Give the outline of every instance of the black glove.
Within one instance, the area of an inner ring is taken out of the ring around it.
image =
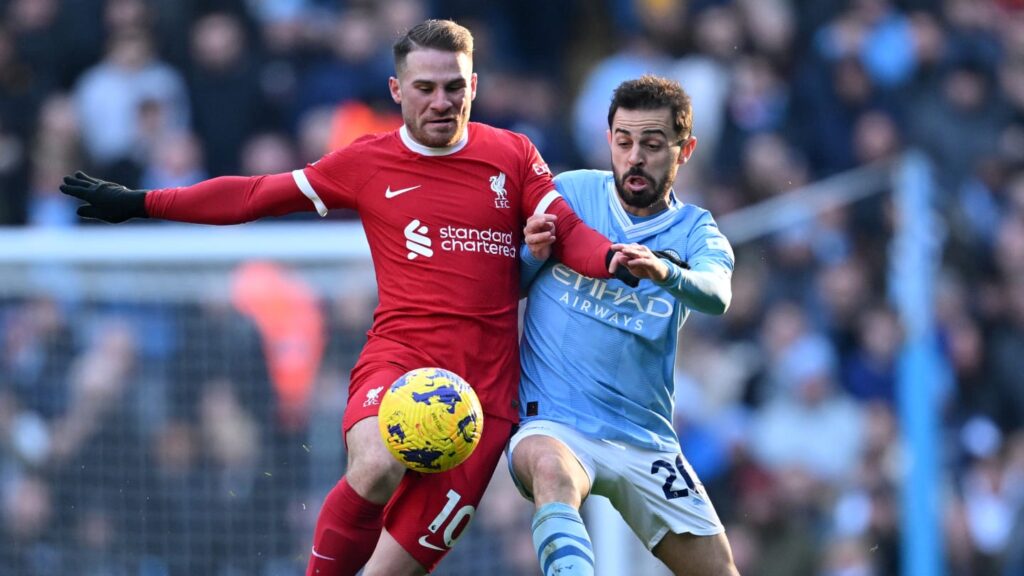
[[[63,193],[80,199],[88,203],[77,208],[77,214],[81,217],[98,219],[112,223],[120,223],[132,218],[148,218],[145,206],[146,190],[131,190],[122,185],[94,178],[78,170],[73,176],[65,176],[59,190]]]
[[[690,269],[688,263],[682,260],[675,254],[671,252],[662,250],[655,250],[651,252],[656,256],[660,258],[666,259],[680,267],[684,269]]]
[[[639,278],[632,274],[627,267],[623,265],[618,265],[614,273],[614,277],[631,287],[637,287],[639,283]],[[609,249],[606,255],[605,264],[607,269],[610,264],[616,251]]]

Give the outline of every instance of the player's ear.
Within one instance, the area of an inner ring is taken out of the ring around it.
[[[475,71],[471,76],[470,87],[471,93],[470,97],[471,101],[475,99],[477,92],[477,87],[478,77]]]
[[[610,148],[612,145],[612,133],[610,129],[609,129],[607,130],[606,131],[606,139]]]
[[[401,93],[399,80],[395,77],[389,77],[388,83],[390,92],[393,100],[396,103],[401,104]]]
[[[690,136],[683,144],[681,148],[679,157],[676,164],[683,164],[688,161],[695,149],[697,144],[697,140],[695,136]]]

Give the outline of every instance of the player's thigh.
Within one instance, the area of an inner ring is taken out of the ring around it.
[[[669,567],[676,576],[738,576],[738,572],[734,564],[731,549],[725,532],[701,537],[690,533],[683,534],[669,533],[652,549],[655,556]]]
[[[724,532],[724,528],[700,480],[680,453],[657,451],[628,446],[614,447],[614,443],[605,443],[609,446],[594,457],[599,458],[594,492],[607,497],[626,522],[648,548],[653,549],[669,533],[708,536]]]
[[[377,415],[380,399],[391,383],[404,373],[400,367],[384,364],[364,372],[361,378],[350,385],[350,395],[344,419],[345,441],[348,453],[346,475],[348,483],[362,496],[375,503],[385,503],[396,489],[407,469],[389,453],[380,434]]]
[[[419,576],[427,573],[426,568],[409,553],[405,549],[402,545],[394,539],[387,530],[383,530],[372,555],[362,571],[363,576]]]
[[[406,467],[399,462],[388,452],[380,435],[376,416],[358,421],[346,434],[346,442],[349,448],[348,455],[348,463],[345,474],[347,482],[359,494],[370,501],[379,504],[386,503],[398,486],[407,471]]]
[[[589,492],[591,481],[589,474],[577,455],[578,448],[572,440],[553,428],[553,423],[542,423],[534,421],[526,425],[514,436],[509,448],[512,474],[514,480],[525,495],[535,500],[539,506],[553,501],[566,502],[578,507]]]
[[[480,443],[464,463],[446,472],[428,474],[410,472],[403,479],[385,511],[384,528],[397,543],[428,571],[433,569],[452,547],[472,519],[510,436],[512,423],[495,418],[486,418]]]

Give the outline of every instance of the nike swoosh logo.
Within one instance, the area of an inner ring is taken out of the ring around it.
[[[311,547],[311,552],[314,557],[325,560],[334,561],[337,559],[333,558],[321,554],[316,551],[315,547]]]
[[[421,185],[416,185],[418,186],[414,186],[393,191],[390,188],[390,186],[386,189],[385,198],[389,199],[397,196],[404,193],[417,189],[421,187]]]
[[[420,537],[418,542],[422,546],[439,551],[444,551],[444,549],[434,545],[427,541],[426,537],[425,535]]]

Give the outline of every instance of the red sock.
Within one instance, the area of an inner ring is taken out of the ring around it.
[[[327,496],[320,511],[317,522],[312,552],[305,576],[353,576],[361,569],[371,556],[381,532],[384,505],[373,504],[362,497],[342,478]]]

